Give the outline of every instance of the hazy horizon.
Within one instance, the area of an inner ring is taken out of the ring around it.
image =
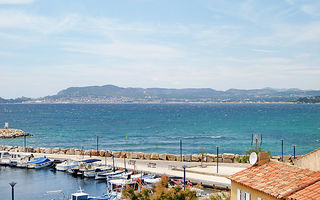
[[[223,91],[233,88],[239,89],[280,88],[297,88],[305,90],[320,90],[320,1],[301,1],[291,0],[269,1],[253,1],[179,0],[175,1],[137,0],[112,1],[92,0],[77,1],[19,0],[0,0],[0,81],[0,98],[14,98],[23,96],[35,98],[52,95],[65,88],[86,86],[111,84],[121,87],[160,88],[210,88]]]

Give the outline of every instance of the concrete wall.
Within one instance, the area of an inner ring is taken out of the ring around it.
[[[309,153],[295,161],[295,165],[302,168],[309,169],[313,170],[320,171],[320,149],[318,149],[314,151]]]
[[[276,198],[271,196],[258,191],[252,189],[244,186],[240,184],[236,183],[232,181],[231,184],[231,200],[237,200],[237,189],[239,189],[245,192],[250,193],[250,200],[257,200],[258,198],[259,197],[265,200],[279,200]]]

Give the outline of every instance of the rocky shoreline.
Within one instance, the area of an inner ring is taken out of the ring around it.
[[[0,151],[19,152],[37,153],[50,154],[55,154],[76,155],[108,157],[121,158],[133,159],[146,160],[152,160],[175,161],[181,161],[181,155],[169,154],[153,153],[133,152],[102,150],[97,151],[95,150],[84,150],[80,149],[70,148],[65,149],[57,147],[53,148],[46,148],[38,147],[36,148],[30,147],[12,146],[4,145],[0,145]],[[187,154],[182,156],[182,161],[187,162],[217,162],[217,158],[220,163],[241,163],[243,159],[246,155],[241,155],[229,153],[218,154],[220,155],[205,153],[207,154]],[[294,156],[288,155],[284,155],[284,162],[292,162]],[[272,159],[281,160],[281,156],[272,156]]]
[[[0,138],[14,138],[28,136],[34,136],[31,134],[27,133],[22,130],[18,129],[0,129]]]

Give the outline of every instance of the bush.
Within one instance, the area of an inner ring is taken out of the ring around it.
[[[122,194],[125,199],[130,200],[197,200],[196,192],[192,191],[188,188],[187,187],[185,191],[181,186],[176,186],[172,188],[169,189],[168,186],[169,182],[167,176],[163,175],[159,183],[153,186],[152,191],[145,189],[142,190],[142,192],[135,191],[132,187],[128,187],[123,190]]]

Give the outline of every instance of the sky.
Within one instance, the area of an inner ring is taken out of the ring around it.
[[[55,94],[59,91],[68,87],[112,84],[122,87],[138,87],[147,88],[151,87],[172,88],[211,88],[219,90],[226,90],[231,88],[244,89],[251,89],[268,87],[281,88],[320,89],[320,0],[259,0],[235,1],[209,0],[8,0],[0,0],[0,97],[7,98],[26,97],[41,97]]]

